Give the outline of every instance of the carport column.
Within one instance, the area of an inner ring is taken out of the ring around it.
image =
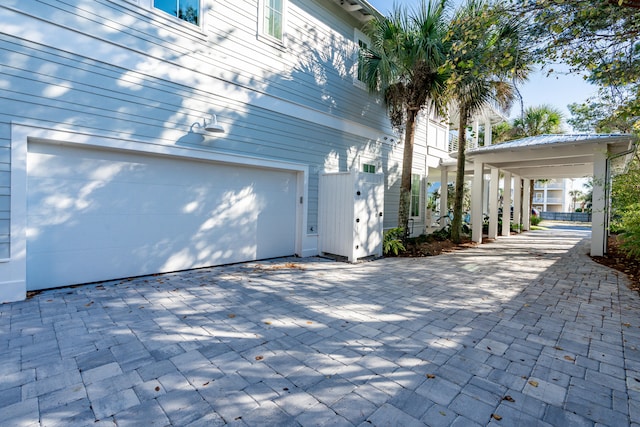
[[[601,148],[594,153],[594,160],[592,204],[592,222],[591,245],[591,256],[603,256],[606,251],[607,242],[606,223],[606,189],[608,172],[607,169],[607,155],[606,148]]]
[[[478,140],[479,142],[479,120],[476,119],[473,124],[473,147],[466,147],[469,148],[477,148],[479,145]]]
[[[521,177],[517,175],[514,175],[514,186],[513,184],[514,192],[514,200],[513,204],[514,208],[513,215],[513,222],[516,226],[517,231],[521,233],[520,223],[521,225],[522,196],[521,198],[522,181]]]
[[[500,170],[497,168],[492,168],[490,172],[490,183],[489,206],[489,219],[488,238],[492,239],[496,239],[498,235],[498,209],[499,187],[499,176]]]
[[[501,236],[510,236],[510,217],[511,195],[511,172],[503,172],[504,174],[503,206]]]
[[[483,208],[484,182],[484,164],[480,161],[474,161],[474,170],[471,199],[471,203],[472,241],[479,243],[482,242]]]
[[[446,219],[448,212],[447,205],[448,207],[448,171],[445,166],[441,166],[440,189],[440,207],[439,205],[440,213],[440,227],[447,226]]]
[[[531,214],[530,197],[531,188],[529,179],[525,177],[523,181],[522,208],[522,228],[524,232],[530,230],[530,218]]]
[[[485,121],[484,130],[484,146],[486,147],[492,145],[492,136],[491,121],[488,117]]]

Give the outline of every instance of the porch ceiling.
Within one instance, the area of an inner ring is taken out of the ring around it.
[[[611,157],[629,150],[635,141],[635,136],[626,134],[565,134],[563,135],[542,135],[474,149],[467,152],[467,159],[473,162],[480,161],[491,167],[497,168],[530,179],[559,178],[579,178],[593,175],[593,160],[595,154],[607,151]],[[623,156],[613,167],[626,164]]]

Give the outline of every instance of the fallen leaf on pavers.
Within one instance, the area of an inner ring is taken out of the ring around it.
[[[271,325],[271,322],[269,321],[265,321],[264,324],[267,325]]]
[[[440,415],[444,416],[448,416],[447,415],[444,411],[439,411]]]
[[[496,414],[492,414],[491,417],[496,420],[498,421],[502,420],[502,416]]]
[[[159,392],[160,391],[160,387],[158,386],[156,386],[155,389],[156,392]]]
[[[308,321],[305,323],[309,324],[313,324],[313,322],[312,321]]]
[[[235,417],[234,420],[241,420],[242,418],[242,416],[237,416],[239,417]]]
[[[145,307],[144,306],[140,306],[139,309],[144,309]]]
[[[539,383],[537,381],[531,380],[527,382],[533,387],[538,387]]]
[[[94,304],[94,301],[90,301],[89,303],[85,304],[85,307],[89,307]]]
[[[284,391],[289,391],[289,388],[288,387],[284,387],[283,390]]]
[[[622,323],[623,326],[627,327],[631,327],[631,324],[629,323]]]
[[[522,305],[525,307],[529,307],[531,305],[527,304]]]
[[[236,316],[235,314],[231,313],[229,315],[228,313],[228,318],[235,318]]]
[[[255,359],[257,361],[263,360],[264,358],[264,356],[258,355],[260,356],[256,356]]]
[[[564,358],[565,360],[575,362],[575,358],[572,357],[568,355],[565,355]]]
[[[426,374],[426,377],[429,379],[434,379],[437,377],[433,374]]]
[[[559,346],[555,346],[553,347],[555,350],[562,351],[563,351],[563,348]]]
[[[505,400],[512,403],[515,402],[515,399],[514,399],[509,395],[503,397],[503,400]]]
[[[210,382],[208,381],[204,383],[203,382],[203,386],[205,386],[209,385]]]

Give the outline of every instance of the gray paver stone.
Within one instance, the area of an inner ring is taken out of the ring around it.
[[[368,421],[375,426],[406,427],[423,427],[424,423],[421,421],[400,410],[392,405],[388,404],[384,404],[369,417]]]
[[[450,404],[453,399],[461,392],[461,387],[446,380],[437,377],[424,382],[415,392],[419,394],[433,402],[445,406]]]
[[[110,417],[119,412],[140,404],[140,402],[133,389],[127,389],[116,393],[107,395],[105,396],[91,401],[91,405],[93,409],[96,419],[101,420]]]

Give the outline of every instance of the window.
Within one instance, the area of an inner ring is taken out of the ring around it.
[[[284,4],[285,0],[263,0],[263,5],[262,16],[263,14],[262,32],[267,35],[281,41],[283,40],[284,16]]]
[[[178,18],[195,25],[199,25],[200,21],[200,0],[154,0],[153,3],[154,7],[164,11]]]
[[[369,164],[363,164],[363,172],[368,173],[375,173],[376,168],[375,165]]]
[[[416,174],[412,174],[411,191],[411,196],[410,217],[420,217],[420,194],[421,180],[420,175]]]
[[[354,84],[355,84],[365,89],[363,70],[362,63],[362,58],[360,54],[363,50],[368,48],[370,43],[368,38],[360,31],[356,29],[354,32],[354,41],[357,46],[356,56],[355,60],[354,79]]]

